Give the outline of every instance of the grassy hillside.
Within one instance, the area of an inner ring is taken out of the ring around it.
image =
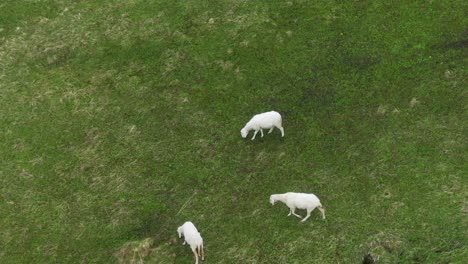
[[[206,263],[359,263],[368,252],[381,263],[463,263],[467,258],[467,169],[466,162],[467,108],[467,1],[302,1],[212,1],[190,0],[129,1],[3,0],[0,6],[0,263],[138,263],[193,263],[192,252],[177,239],[176,227],[189,219],[197,225],[205,241]],[[324,222],[316,211],[305,224],[289,216],[285,204],[269,205],[269,195],[289,191],[316,193],[328,212]],[[276,109],[283,117],[286,137],[281,138],[279,131],[253,141],[241,138],[239,131],[253,114]]]

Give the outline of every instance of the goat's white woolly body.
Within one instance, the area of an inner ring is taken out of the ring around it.
[[[290,212],[287,216],[293,215],[297,217],[303,218],[295,213],[295,209],[307,209],[307,216],[301,221],[303,222],[307,220],[310,216],[311,212],[316,208],[321,212],[323,220],[325,217],[325,210],[322,206],[318,197],[313,194],[299,193],[290,192],[282,194],[274,194],[270,196],[270,202],[273,206],[276,201],[280,201],[286,204],[290,208]]]
[[[203,240],[200,234],[197,229],[194,225],[193,223],[188,221],[189,222],[185,222],[182,226],[178,227],[177,231],[179,236],[179,239],[183,234],[185,240],[183,243],[184,246],[186,242],[187,243],[189,244],[195,256],[195,260],[196,260],[195,264],[198,264],[198,260],[199,256],[204,260]]]
[[[253,116],[251,120],[245,125],[245,127],[241,129],[241,137],[246,138],[250,130],[255,130],[252,140],[254,140],[259,130],[263,138],[264,134],[262,129],[270,129],[268,133],[271,133],[276,126],[281,132],[283,138],[284,136],[284,130],[282,126],[282,117],[278,112],[274,111],[270,111]]]

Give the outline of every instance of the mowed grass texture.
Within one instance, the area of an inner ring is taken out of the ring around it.
[[[206,263],[359,263],[367,252],[380,263],[465,263],[467,256],[466,136],[467,132],[467,1],[164,1],[1,1],[0,6],[0,263],[193,263],[193,253],[177,238],[176,227],[189,220],[195,223],[205,240]],[[324,222],[316,211],[305,224],[288,214],[285,204],[269,205],[270,194],[292,191],[316,193],[327,211]],[[241,138],[239,131],[254,114],[275,109],[282,114],[286,137],[281,138],[279,130],[254,141]]]

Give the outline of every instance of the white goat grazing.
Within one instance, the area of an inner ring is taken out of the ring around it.
[[[241,129],[241,137],[246,138],[250,130],[254,130],[255,132],[252,138],[254,140],[259,130],[261,133],[261,137],[265,136],[262,129],[270,129],[268,133],[271,133],[276,126],[281,132],[283,138],[284,136],[284,130],[282,126],[282,118],[279,113],[274,111],[270,111],[253,116],[251,120],[246,124],[244,128]]]
[[[301,221],[303,222],[307,220],[310,216],[311,212],[317,207],[321,213],[324,220],[325,218],[325,210],[322,206],[318,197],[313,194],[299,193],[290,192],[282,194],[274,194],[270,196],[270,202],[273,206],[276,201],[280,201],[286,204],[290,209],[288,216],[293,215],[299,218],[303,218],[301,216],[296,214],[295,211],[296,208],[301,209],[307,209],[307,216]]]
[[[183,234],[185,240],[183,243],[184,246],[187,242],[189,244],[195,256],[195,260],[196,260],[195,264],[198,264],[198,258],[200,255],[203,261],[204,259],[203,239],[197,229],[192,222],[188,221],[189,222],[186,222],[181,226],[177,228],[177,231],[180,239]]]

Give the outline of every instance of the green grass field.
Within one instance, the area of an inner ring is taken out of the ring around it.
[[[0,263],[194,263],[190,248],[177,238],[176,228],[188,219],[196,224],[205,240],[206,263],[361,263],[364,255],[370,253],[378,263],[466,263],[468,258],[467,239],[467,112],[468,4],[463,0],[415,1],[319,1],[185,0],[134,1],[2,0],[0,10]],[[326,209],[327,218],[324,222],[316,210],[305,224],[288,214],[288,208],[282,204],[269,205],[270,194],[290,191],[316,193]],[[282,114],[286,137],[281,138],[279,130],[255,141],[241,138],[239,131],[254,114],[275,109]]]

